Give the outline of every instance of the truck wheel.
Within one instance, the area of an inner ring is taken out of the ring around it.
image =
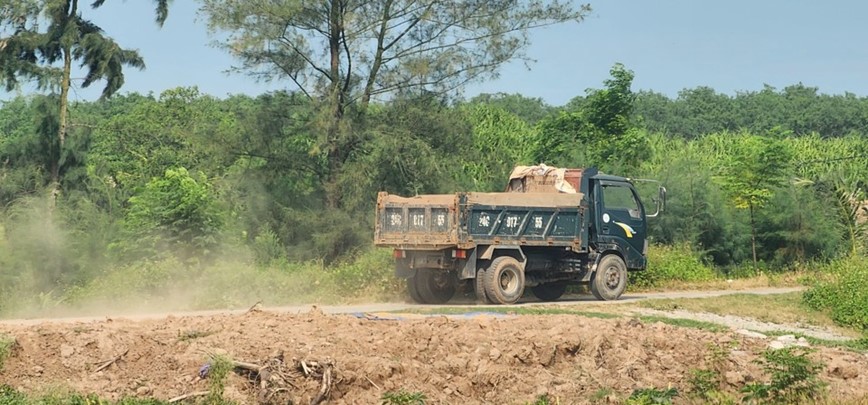
[[[483,283],[487,298],[496,304],[512,304],[518,301],[524,293],[525,280],[524,273],[519,262],[514,258],[506,256],[502,256],[497,258],[492,262],[490,267],[486,269]]]
[[[486,270],[484,268],[478,269],[474,283],[474,287],[476,298],[478,303],[485,305],[492,304],[492,301],[487,297],[484,286]]]
[[[416,275],[406,279],[406,284],[409,295],[414,302],[421,304],[425,303],[420,294],[416,285],[417,284]]]
[[[609,254],[602,258],[590,283],[590,289],[592,293],[597,299],[606,301],[613,300],[617,300],[622,294],[626,288],[627,278],[626,266],[623,260],[618,256],[614,254]]]
[[[540,284],[531,288],[532,293],[538,298],[543,301],[554,301],[560,298],[566,291],[567,285],[562,283],[546,283],[544,284]]]
[[[449,301],[454,295],[456,291],[456,285],[455,278],[449,271],[444,271],[424,269],[425,270],[418,270],[416,276],[416,287],[422,301],[427,304],[443,304]]]

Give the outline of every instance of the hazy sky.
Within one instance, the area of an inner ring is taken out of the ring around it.
[[[704,85],[729,94],[760,89],[765,83],[779,88],[800,82],[819,87],[821,92],[837,94],[848,91],[865,97],[868,93],[868,25],[864,21],[868,12],[868,2],[853,0],[832,0],[825,2],[801,0],[610,0],[591,2],[594,11],[587,21],[547,28],[533,33],[529,56],[537,60],[528,71],[521,63],[504,66],[498,80],[472,85],[463,92],[466,97],[481,93],[507,92],[542,98],[551,104],[560,105],[589,88],[600,88],[614,62],[620,62],[635,72],[634,90],[647,89],[674,96],[682,89]],[[86,10],[87,15],[125,47],[138,49],[148,65],[146,71],[127,70],[124,92],[156,93],[178,86],[198,86],[202,92],[222,97],[234,93],[259,94],[268,90],[291,88],[290,82],[263,84],[239,74],[224,74],[235,61],[221,50],[208,46],[210,40],[203,21],[197,14],[197,3],[192,0],[175,0],[164,28],[160,30],[153,22],[152,2],[140,0],[114,1],[96,11]],[[99,85],[92,89],[78,90],[72,96],[78,99],[95,99],[99,94]],[[0,98],[8,98],[9,94],[0,93]]]

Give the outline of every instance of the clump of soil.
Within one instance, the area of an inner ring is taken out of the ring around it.
[[[199,377],[200,370],[216,353],[237,361],[264,365],[266,361],[280,361],[284,388],[263,396],[263,382],[233,372],[226,384],[225,397],[244,403],[310,403],[322,392],[324,371],[327,365],[330,379],[326,404],[377,404],[386,391],[424,392],[428,403],[526,403],[543,394],[566,403],[588,403],[605,391],[622,400],[637,388],[675,388],[686,394],[691,369],[710,367],[710,345],[726,349],[725,380],[733,392],[743,382],[765,378],[754,361],[766,343],[732,333],[718,333],[629,320],[593,319],[570,315],[528,315],[508,317],[451,318],[440,316],[394,320],[325,314],[317,310],[303,314],[252,312],[246,314],[178,317],[136,321],[121,319],[71,323],[43,323],[32,325],[0,324],[0,332],[16,337],[18,347],[0,372],[0,382],[26,392],[38,392],[48,387],[66,386],[76,391],[116,399],[128,396],[151,397],[165,400],[208,389],[208,381]],[[812,356],[828,365],[821,377],[829,384],[831,399],[859,399],[868,395],[868,356],[837,349],[819,348]],[[307,374],[300,365],[320,367]]]

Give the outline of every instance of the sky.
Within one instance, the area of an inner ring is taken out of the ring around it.
[[[585,21],[554,26],[532,32],[528,55],[536,61],[528,68],[521,61],[503,66],[498,79],[471,85],[464,89],[463,96],[468,98],[481,93],[519,93],[531,97],[539,97],[551,105],[561,105],[590,88],[601,88],[613,64],[622,63],[635,73],[633,90],[652,90],[674,98],[683,89],[706,85],[726,94],[760,90],[766,84],[779,88],[798,83],[818,87],[821,92],[831,94],[853,93],[868,97],[868,26],[863,20],[868,13],[868,2],[856,0],[832,0],[825,2],[802,0],[590,0],[593,11]],[[138,49],[148,67],[143,72],[128,68],[123,92],[158,93],[178,86],[197,86],[201,92],[219,97],[240,93],[254,95],[272,90],[293,89],[291,82],[258,83],[245,75],[224,73],[236,62],[224,51],[213,46],[203,17],[197,15],[198,3],[192,0],[174,0],[166,25],[160,30],[153,21],[153,2],[144,0],[114,0],[97,10],[86,10],[87,15],[125,48]],[[96,84],[88,89],[76,89],[72,96],[76,100],[92,100],[98,98],[101,87]],[[0,100],[15,94],[0,92]]]

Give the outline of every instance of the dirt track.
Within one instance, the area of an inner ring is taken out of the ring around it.
[[[360,315],[329,315],[316,308],[308,312],[279,311],[183,316],[135,320],[115,318],[89,321],[41,322],[34,324],[0,323],[0,332],[16,337],[19,345],[0,373],[0,382],[30,392],[61,386],[114,398],[126,396],[146,396],[166,399],[207,389],[207,381],[196,376],[211,354],[220,353],[239,361],[260,362],[283,352],[284,363],[293,367],[300,361],[334,364],[334,377],[328,403],[377,404],[384,392],[402,389],[424,393],[430,403],[469,403],[524,404],[544,393],[565,403],[587,403],[609,391],[609,400],[620,401],[636,388],[673,386],[686,394],[690,369],[708,366],[709,345],[725,348],[728,358],[724,365],[725,387],[733,391],[745,381],[763,378],[758,367],[752,362],[768,343],[733,333],[714,333],[626,319],[592,319],[570,315],[426,317],[405,315],[393,320]],[[829,383],[832,399],[868,399],[868,355],[820,347],[813,357],[826,363],[823,379]],[[319,379],[294,371],[288,374],[293,387],[272,397],[275,403],[309,403],[321,388]],[[232,375],[225,396],[243,403],[257,403],[257,389],[240,376]],[[96,372],[102,365],[124,353],[120,360]]]

